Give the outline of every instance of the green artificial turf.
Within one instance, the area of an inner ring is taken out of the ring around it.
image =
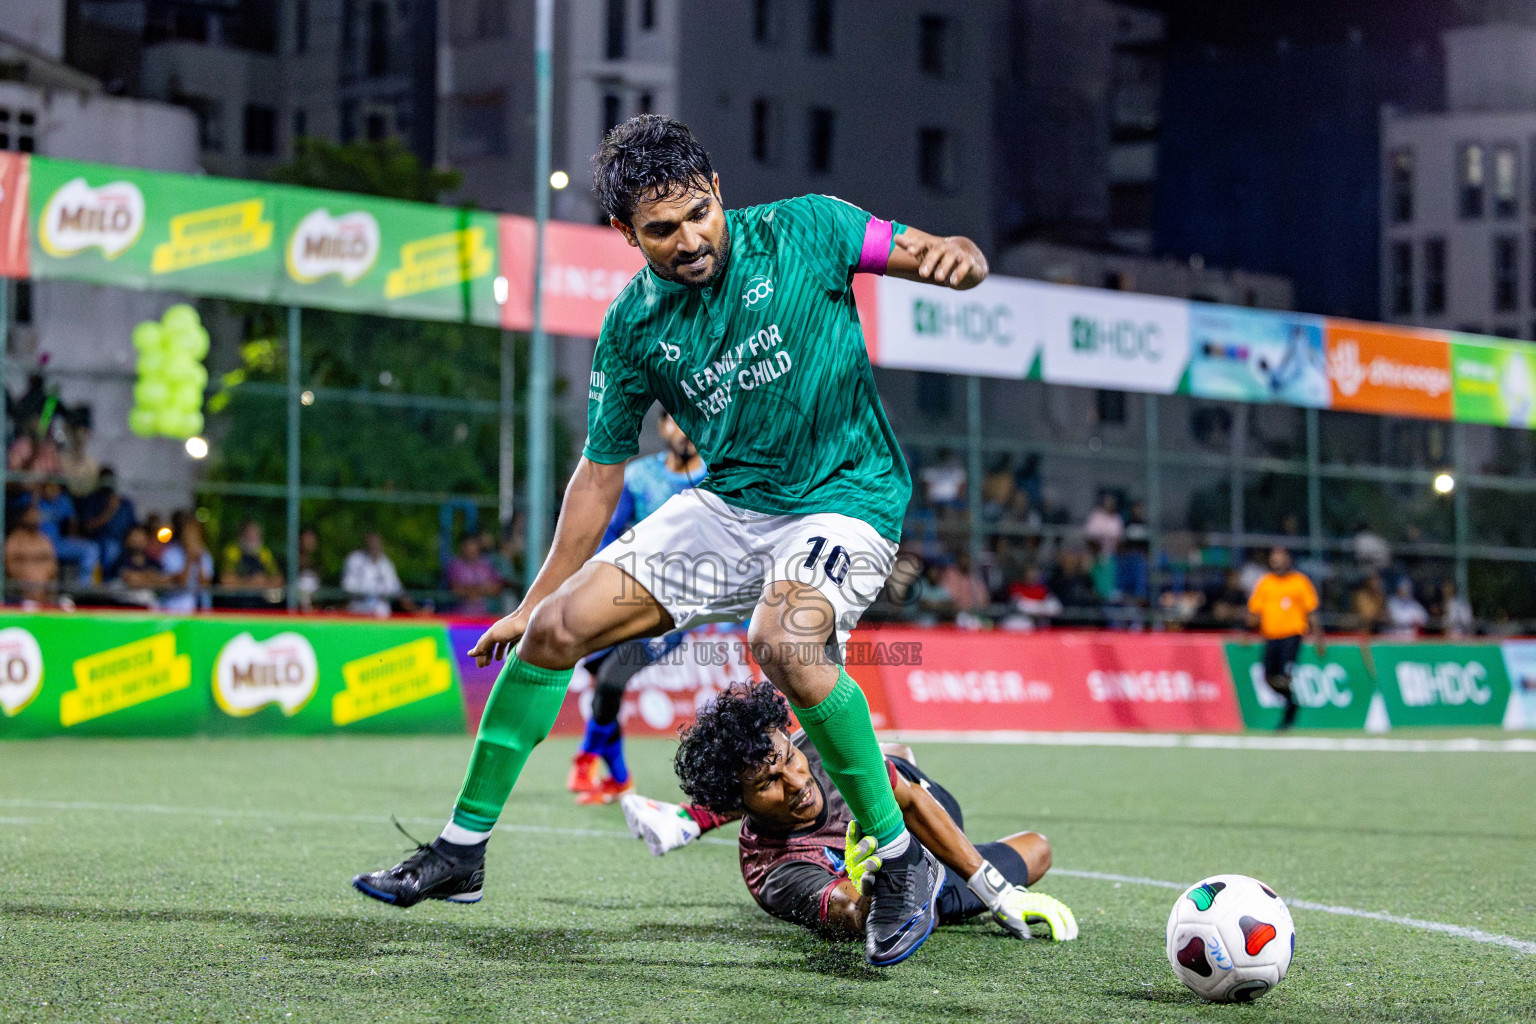
[[[1286,982],[1252,1006],[1206,1006],[1179,984],[1163,957],[1163,928],[1175,891],[1136,883],[1051,874],[1038,887],[1073,906],[1083,930],[1077,943],[1017,942],[986,922],[940,930],[911,961],[883,972],[865,968],[858,945],[826,943],[762,914],[743,888],[730,844],[699,844],[655,861],[626,833],[618,808],[575,808],[562,786],[572,744],[552,741],[536,753],[489,849],[487,899],[474,907],[427,904],[402,912],[354,894],[349,876],[398,861],[405,842],[387,821],[394,813],[425,840],[437,831],[460,781],[468,738],[49,741],[0,745],[0,1017],[3,1021],[752,1021],[1309,1022],[1536,1021],[1536,955],[1395,924],[1296,908],[1297,954]],[[1035,827],[1052,838],[1058,868],[1189,883],[1218,871],[1254,874],[1290,898],[1384,912],[1536,941],[1536,754],[1417,754],[922,745],[918,760],[962,800],[974,840]],[[632,742],[631,763],[645,793],[675,799],[667,742]]]

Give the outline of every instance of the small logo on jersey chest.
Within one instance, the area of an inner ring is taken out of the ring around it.
[[[773,283],[767,275],[756,275],[750,279],[743,295],[743,304],[746,309],[753,310],[760,308],[768,302],[774,291]]]

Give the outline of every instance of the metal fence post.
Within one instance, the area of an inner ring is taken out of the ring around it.
[[[1470,600],[1468,593],[1469,576],[1468,551],[1470,536],[1468,485],[1467,481],[1468,469],[1466,449],[1466,429],[1463,423],[1452,423],[1452,453],[1454,472],[1453,508],[1454,526],[1454,570],[1458,595],[1465,600]]]
[[[543,272],[545,227],[549,214],[549,188],[551,140],[553,0],[538,0],[536,11],[535,46],[536,98],[535,211],[536,229],[533,283],[531,348],[528,394],[528,501],[525,585],[531,587],[545,556],[547,521],[552,490],[551,483],[549,416],[549,394],[552,384],[550,343],[543,326]]]
[[[1312,559],[1322,558],[1323,539],[1320,436],[1320,414],[1317,408],[1306,408],[1305,414],[1307,483],[1309,552]]]
[[[0,443],[8,436],[8,397],[6,373],[9,356],[10,298],[13,285],[10,279],[0,277]],[[7,484],[8,458],[0,458],[0,545],[6,535],[5,504],[3,497]],[[0,604],[4,601],[6,582],[3,556],[0,556]]]
[[[286,564],[287,570],[286,602],[289,612],[297,611],[299,598],[298,580],[299,572],[300,490],[300,439],[301,309],[292,306],[287,309],[287,438],[286,521],[287,525]]]
[[[498,477],[498,519],[503,536],[509,532],[515,516],[514,475],[515,465],[515,350],[513,334],[502,330],[500,337],[499,452]],[[511,600],[509,595],[504,601]]]
[[[1162,520],[1160,474],[1161,470],[1160,447],[1159,398],[1154,393],[1145,396],[1145,416],[1146,508],[1148,551],[1148,576],[1150,609],[1155,612],[1157,607],[1158,583],[1157,565],[1161,550]]]
[[[970,511],[968,547],[972,572],[979,572],[983,543],[982,501],[981,422],[981,383],[979,377],[972,375],[966,377],[967,502]]]

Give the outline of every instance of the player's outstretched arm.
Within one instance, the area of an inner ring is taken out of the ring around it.
[[[974,242],[963,236],[934,236],[910,226],[893,238],[894,244],[884,274],[909,280],[945,286],[957,290],[966,290],[979,284],[988,276],[989,266],[985,256]]]
[[[549,552],[532,585],[517,609],[497,622],[484,633],[469,653],[481,667],[506,656],[525,632],[532,613],[542,599],[553,592],[582,566],[595,552],[613,515],[624,485],[624,463],[603,464],[582,457],[567,486]]]

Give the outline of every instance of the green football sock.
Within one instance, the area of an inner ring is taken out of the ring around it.
[[[493,828],[532,749],[548,735],[559,712],[573,669],[544,669],[520,661],[515,652],[510,654],[486,704],[463,785],[452,815],[453,823],[472,832],[488,832]]]
[[[823,766],[843,797],[863,832],[875,837],[880,847],[900,837],[905,829],[903,818],[894,796],[883,756],[873,729],[867,700],[856,682],[840,667],[838,680],[830,694],[811,709],[794,708],[796,717],[821,756]]]

